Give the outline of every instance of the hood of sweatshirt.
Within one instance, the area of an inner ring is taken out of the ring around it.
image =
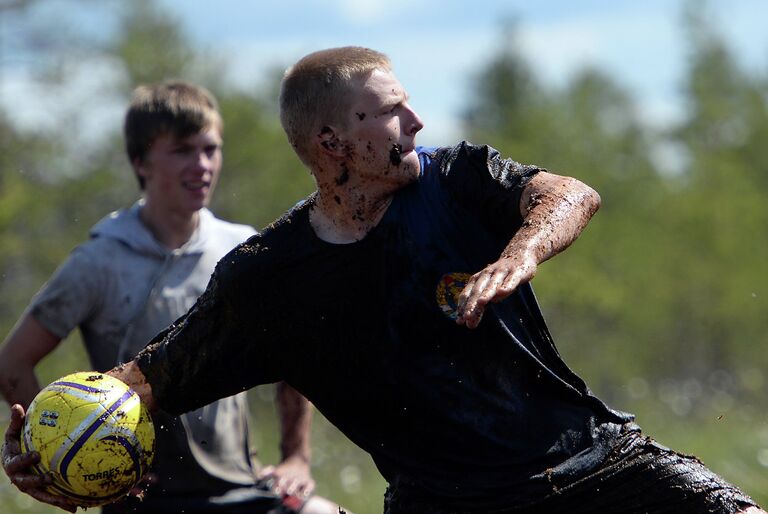
[[[113,212],[101,219],[89,232],[90,238],[110,238],[120,242],[138,253],[163,257],[171,253],[182,254],[188,254],[203,253],[210,227],[214,222],[214,216],[208,209],[204,208],[199,211],[200,218],[198,226],[191,238],[181,248],[174,250],[169,249],[156,240],[152,234],[139,217],[140,210],[144,204],[143,199],[136,202],[132,207]]]

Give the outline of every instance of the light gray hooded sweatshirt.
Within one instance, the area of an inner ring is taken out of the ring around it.
[[[143,202],[139,201],[130,208],[109,214],[91,229],[89,240],[76,248],[34,298],[29,310],[35,319],[63,340],[74,328],[79,327],[94,371],[106,371],[121,362],[127,362],[159,332],[188,311],[205,288],[218,260],[238,244],[255,233],[252,228],[219,220],[207,209],[200,210],[200,223],[192,238],[181,248],[171,251],[158,242],[140,220],[138,215]],[[154,495],[209,496],[220,492],[227,483],[249,485],[254,483],[248,445],[247,404],[244,392],[175,418],[159,412],[153,416],[158,436],[154,468],[161,481],[148,490],[148,500]]]

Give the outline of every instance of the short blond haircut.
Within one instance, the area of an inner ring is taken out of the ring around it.
[[[345,127],[350,106],[350,90],[352,81],[365,77],[377,69],[391,71],[391,62],[385,54],[367,48],[350,46],[317,51],[304,57],[287,70],[281,84],[279,103],[280,107],[280,119],[289,141],[300,158],[305,164],[310,165],[310,143],[313,136],[325,126],[330,125]]]

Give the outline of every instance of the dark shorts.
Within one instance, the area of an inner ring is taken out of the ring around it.
[[[222,496],[212,497],[149,497],[144,502],[132,496],[120,502],[102,507],[102,514],[283,514],[299,514],[307,501],[310,497],[301,498],[296,496],[277,495],[271,491],[268,483],[259,483],[252,487],[245,487],[232,490]]]
[[[620,438],[615,448],[599,468],[586,477],[568,484],[551,483],[552,492],[541,500],[525,506],[475,510],[463,508],[459,510],[431,501],[413,501],[412,495],[407,502],[396,491],[388,490],[385,500],[385,514],[459,514],[473,512],[523,514],[621,514],[639,514],[690,513],[733,514],[756,504],[750,497],[708,469],[696,458],[675,452],[642,435],[638,430],[627,430]]]

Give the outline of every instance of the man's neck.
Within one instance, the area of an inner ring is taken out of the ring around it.
[[[200,215],[198,211],[187,214],[182,214],[175,212],[170,212],[156,208],[148,202],[140,209],[139,216],[142,222],[152,234],[155,239],[165,247],[171,250],[178,249],[188,242],[192,237],[199,224]]]
[[[317,196],[310,212],[310,222],[317,236],[328,243],[345,244],[362,240],[381,220],[392,201],[393,194],[374,195],[369,191],[362,193],[356,193],[354,189],[342,188],[327,188],[319,187]]]

